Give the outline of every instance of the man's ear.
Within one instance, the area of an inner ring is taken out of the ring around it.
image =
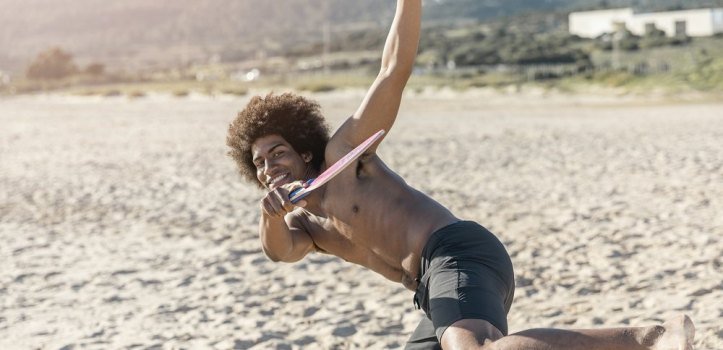
[[[303,159],[305,163],[309,163],[313,158],[313,154],[310,152],[306,152],[302,154],[301,153],[302,159]]]

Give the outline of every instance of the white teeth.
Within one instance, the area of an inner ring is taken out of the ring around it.
[[[274,185],[277,182],[281,180],[287,176],[289,174],[282,174],[284,175],[280,175],[271,179],[269,182],[270,185]]]

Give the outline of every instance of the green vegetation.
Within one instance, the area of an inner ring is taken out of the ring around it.
[[[509,64],[514,65],[572,63],[587,64],[589,59],[587,53],[580,49],[578,43],[582,40],[564,33],[527,33],[511,31],[501,25],[490,28],[486,26],[477,26],[464,29],[426,31],[420,45],[420,50],[427,64],[442,65],[450,61],[454,61],[456,66],[468,66]]]
[[[128,93],[127,96],[132,99],[136,99],[146,97],[146,93],[144,91],[138,90],[133,90]]]
[[[189,95],[189,91],[185,89],[177,89],[173,91],[173,95],[177,97],[185,97]]]
[[[39,8],[37,1],[4,1],[0,17],[4,34],[0,37],[0,70],[15,73],[26,68],[38,51],[59,43],[72,41],[74,53],[81,63],[107,56],[125,62],[151,62],[155,67],[204,62],[215,56],[223,63],[238,62],[258,58],[261,52],[266,57],[277,56],[287,51],[305,51],[314,46],[318,49],[303,55],[319,52],[326,22],[337,35],[367,36],[364,40],[337,41],[340,50],[359,50],[363,47],[379,50],[375,43],[382,41],[394,12],[395,0],[286,0],[282,1],[256,0],[217,0],[200,3],[196,0],[178,0],[164,3],[161,9],[139,0],[118,2],[111,6],[96,0],[73,0],[73,7],[62,1],[45,0]],[[527,27],[528,32],[545,32],[564,25],[565,14],[570,11],[606,8],[634,7],[642,11],[688,8],[721,7],[721,0],[486,0],[425,0],[424,25],[448,24],[462,20],[486,23],[504,18],[510,27]],[[366,45],[353,48],[345,43],[350,41],[358,43],[366,40]],[[112,72],[119,67],[105,67]]]
[[[225,88],[221,90],[221,93],[224,94],[238,96],[244,96],[248,94],[248,89],[243,87],[234,87],[230,88]]]
[[[573,92],[585,84],[634,91],[703,91],[717,93],[723,92],[723,35],[708,38],[668,37],[656,27],[648,27],[645,35],[637,36],[626,30],[616,35],[607,34],[595,39],[584,39],[568,34],[566,30],[566,13],[539,12],[507,17],[495,21],[433,22],[423,29],[415,73],[409,84],[412,91],[422,91],[428,87],[448,86],[455,89],[519,87],[530,83]],[[387,29],[361,27],[332,33],[328,54],[322,56],[323,46],[319,40],[301,40],[288,46],[276,41],[273,49],[265,52],[279,55],[250,60],[242,60],[248,52],[240,50],[236,61],[226,62],[221,58],[211,63],[186,64],[173,68],[128,72],[122,67],[109,66],[96,62],[79,69],[72,54],[59,48],[52,48],[41,53],[27,65],[24,77],[0,84],[0,94],[29,93],[59,90],[80,95],[143,97],[151,93],[163,93],[179,97],[191,94],[246,96],[249,91],[291,87],[301,91],[320,93],[346,88],[367,88],[378,70],[380,61],[379,57]],[[487,1],[448,2],[451,7],[467,5],[481,10]],[[519,6],[524,0],[506,2],[510,7]],[[333,11],[334,16],[345,15]]]
[[[107,89],[102,95],[102,96],[107,97],[113,97],[120,96],[122,95],[121,91],[114,89]]]
[[[317,83],[315,84],[302,84],[297,86],[296,89],[301,91],[314,92],[327,92],[334,91],[337,87],[333,85],[328,83]]]

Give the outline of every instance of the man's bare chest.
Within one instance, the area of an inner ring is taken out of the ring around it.
[[[374,157],[364,160],[359,160],[340,173],[325,185],[317,195],[319,205],[315,207],[317,211],[309,211],[305,217],[308,224],[307,230],[318,247],[335,254],[338,250],[361,249],[369,249],[379,245],[380,236],[389,231],[389,227],[399,220],[393,220],[394,215],[395,201],[404,182],[398,180],[392,172],[382,171],[386,169],[378,158]]]

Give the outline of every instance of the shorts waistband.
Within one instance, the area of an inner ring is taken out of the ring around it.
[[[479,224],[473,221],[462,220],[458,220],[435,231],[428,239],[421,253],[422,262],[424,265],[424,260],[430,260],[435,248],[438,244],[441,239],[445,236],[444,233],[450,229],[459,225],[470,225],[479,226]],[[421,270],[420,273],[421,276]]]
[[[456,226],[467,225],[481,227],[477,222],[465,220],[459,220],[437,230],[431,234],[422,250],[420,260],[420,267],[419,274],[417,277],[417,282],[422,282],[427,271],[435,250],[439,245],[440,241],[445,238],[448,231],[455,231]]]

